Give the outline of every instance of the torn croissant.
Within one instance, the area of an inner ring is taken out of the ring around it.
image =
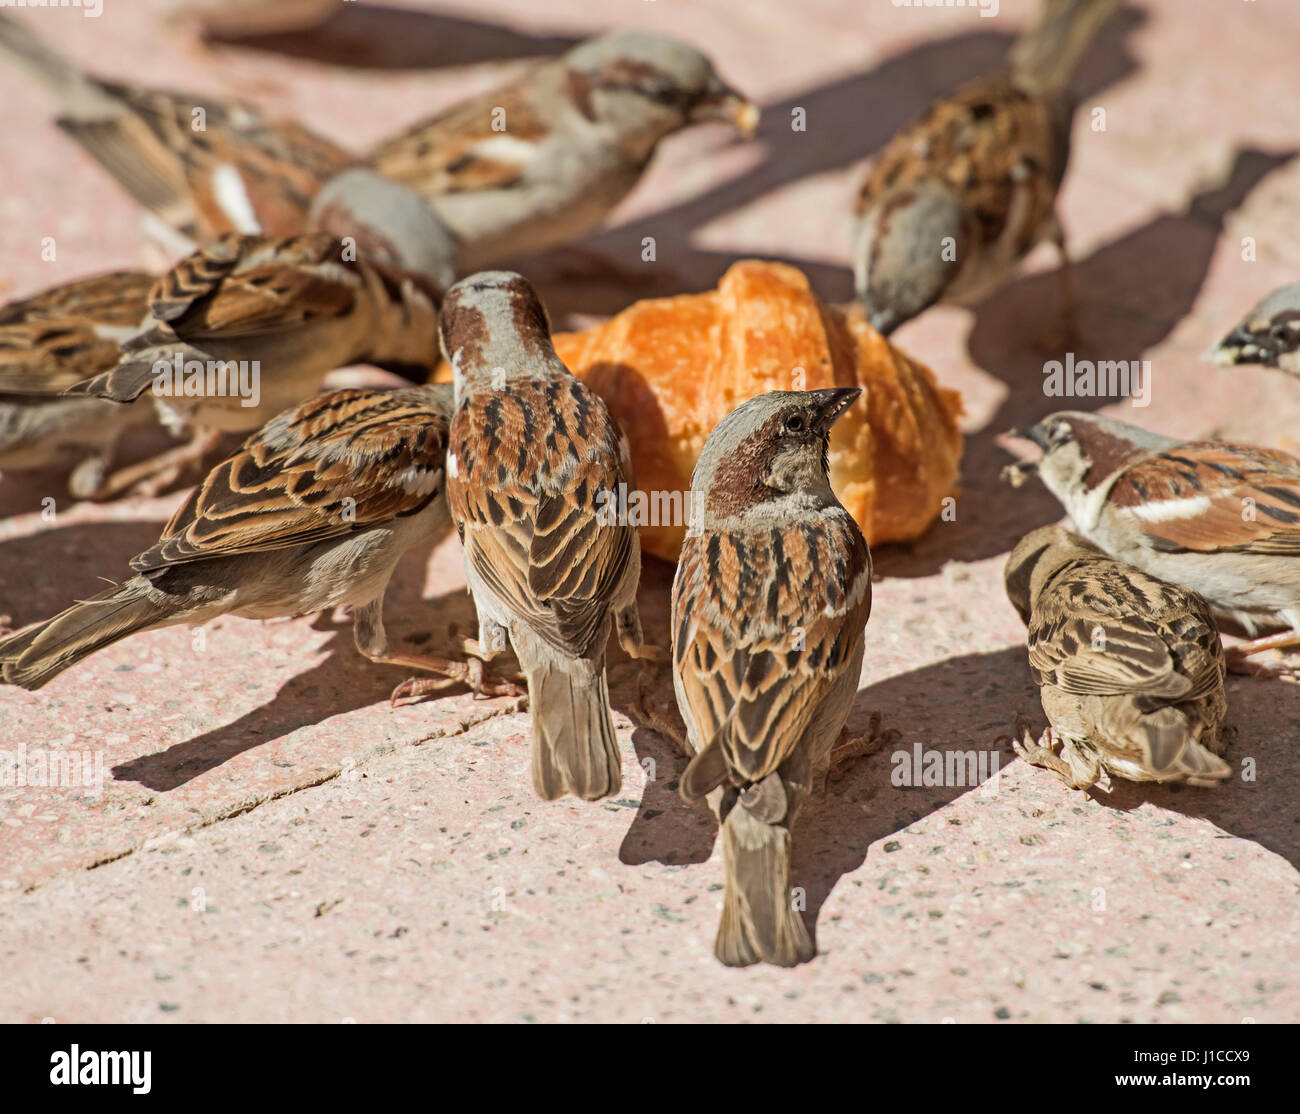
[[[823,303],[811,292],[805,275],[789,265],[743,260],[726,271],[716,291],[637,302],[603,324],[579,332],[555,334],[554,345],[564,363],[598,392],[628,435],[638,487],[643,492],[685,492],[705,440],[719,420],[740,403],[766,391],[861,385],[865,392],[831,434],[830,477],[837,494],[872,544],[911,539],[926,531],[955,489],[962,443],[957,423],[962,405],[958,393],[938,386],[929,369],[907,357],[867,324],[859,307],[843,309]],[[679,517],[664,523],[658,515],[640,530],[643,550],[675,562],[686,527]],[[438,377],[450,377],[444,365]]]

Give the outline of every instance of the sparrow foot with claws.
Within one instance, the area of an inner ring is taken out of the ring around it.
[[[397,707],[403,699],[418,699],[444,690],[458,684],[469,688],[476,698],[519,697],[528,694],[525,686],[510,680],[489,678],[485,673],[483,662],[474,656],[464,661],[454,661],[422,656],[399,656],[390,660],[390,664],[401,664],[439,674],[431,677],[423,676],[409,678],[394,688],[390,698],[390,707]]]
[[[1096,764],[1081,778],[1077,777],[1072,765],[1056,754],[1061,742],[1054,729],[1049,725],[1036,740],[1032,728],[1026,717],[1017,716],[1015,731],[1010,740],[1016,755],[1031,765],[1056,773],[1069,787],[1086,792],[1095,784],[1104,792],[1110,792],[1109,777]]]
[[[901,740],[901,731],[892,728],[881,731],[882,715],[878,710],[871,714],[866,732],[856,735],[849,735],[847,727],[841,730],[840,740],[830,752],[825,785],[843,780],[850,766],[858,760],[871,755]]]

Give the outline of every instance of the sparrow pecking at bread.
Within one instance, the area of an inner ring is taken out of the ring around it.
[[[1260,364],[1277,368],[1300,377],[1300,282],[1281,287],[1260,301],[1242,320],[1208,355],[1212,362],[1224,367],[1246,364]]]
[[[119,440],[130,427],[151,421],[148,411],[91,398],[60,398],[59,392],[82,379],[115,365],[121,341],[137,330],[148,315],[147,293],[155,278],[144,272],[120,271],[78,280],[0,307],[0,471],[70,467],[69,492],[78,499],[99,496]]]
[[[569,793],[588,800],[613,795],[621,785],[620,754],[611,717],[605,667],[606,645],[612,625],[624,650],[634,657],[645,656],[636,596],[641,568],[638,530],[614,513],[620,483],[634,489],[628,442],[600,398],[569,372],[553,351],[547,315],[531,286],[519,274],[485,271],[459,281],[447,294],[441,317],[441,345],[454,374],[457,402],[448,451],[448,498],[463,548],[467,579],[478,613],[480,649],[489,657],[510,642],[527,677],[533,724],[532,777],[538,795],[548,801]]]
[[[1050,727],[1037,743],[1022,720],[1013,743],[1017,753],[1029,763],[1054,771],[1069,787],[1086,791],[1099,782],[1108,791],[1111,776],[1133,781],[1177,782],[1211,788],[1232,773],[1223,760],[1226,662],[1218,630],[1205,602],[1193,592],[1155,578],[1110,557],[1081,538],[1055,525],[1037,529],[1022,539],[1009,558],[1004,574],[1007,595],[1027,626],[1029,662]]]
[[[816,951],[791,897],[791,832],[799,807],[817,778],[822,784],[858,688],[871,598],[871,558],[864,536],[829,486],[828,441],[832,425],[862,393],[857,387],[770,393],[748,400],[727,415],[710,434],[693,473],[691,519],[675,578],[672,597],[674,689],[694,755],[679,784],[687,802],[706,796],[722,827],[727,889],[714,954],[729,967],[765,962],[788,967],[811,959]]]
[[[206,477],[166,525],[157,544],[131,560],[131,577],[43,622],[34,623],[0,641],[0,662],[4,681],[33,691],[90,655],[137,632],[182,623],[196,627],[226,613],[256,619],[294,616],[345,606],[352,609],[356,646],[369,661],[436,673],[440,680],[423,691],[459,682],[485,694],[519,694],[517,686],[484,678],[481,661],[455,661],[390,649],[382,618],[383,595],[398,559],[410,549],[445,537],[449,524],[444,485],[447,433],[453,400],[450,386],[431,385],[393,390],[346,389],[325,393],[277,416]]]
[[[1097,30],[1118,7],[1118,0],[1042,0],[1041,16],[1016,40],[1003,71],[972,83],[932,105],[923,116],[897,133],[877,156],[858,194],[852,253],[856,291],[874,328],[886,335],[937,302],[972,306],[1006,282],[1022,259],[1042,240],[1052,240],[1060,253],[1064,318],[1073,316],[1073,297],[1064,233],[1056,211],[1057,194],[1066,169],[1074,104],[1066,86],[1076,65]]]
[[[601,225],[608,214],[636,185],[661,139],[696,122],[726,120],[748,137],[757,126],[758,109],[721,81],[707,56],[684,42],[648,32],[619,31],[583,42],[559,58],[541,64],[517,80],[458,105],[373,149],[365,159],[366,165],[421,195],[462,242],[458,268],[462,273],[579,238]]]
[[[1254,672],[1245,660],[1256,653],[1300,643],[1300,460],[1276,450],[1212,440],[1183,443],[1098,414],[1063,411],[1051,415],[1020,435],[1042,449],[1041,460],[1010,465],[1003,474],[1015,484],[1035,472],[1070,516],[1078,533],[1115,559],[1203,596],[1216,618],[1232,620],[1253,636],[1266,628],[1284,626],[1285,633],[1253,638],[1229,652],[1230,666]]]
[[[320,232],[282,239],[228,235],[185,258],[153,285],[148,297],[150,315],[136,334],[123,342],[117,365],[67,389],[67,394],[130,403],[150,392],[162,422],[174,433],[193,428],[197,436],[189,446],[153,463],[151,476],[139,479],[141,488],[155,490],[174,480],[179,469],[208,452],[222,433],[255,430],[280,411],[316,393],[329,371],[362,361],[423,382],[437,362],[437,316],[441,293],[450,282],[452,241],[437,219],[418,200],[366,171],[349,171],[321,192],[313,216],[337,235]],[[117,477],[113,486],[121,490],[127,478]]]
[[[0,51],[46,86],[61,102],[58,126],[104,168],[150,215],[151,236],[183,251],[227,233],[281,237],[303,232],[311,201],[322,184],[356,162],[351,153],[293,121],[270,119],[253,107],[202,95],[162,91],[98,80],[86,74],[32,33],[22,22],[0,13]]]

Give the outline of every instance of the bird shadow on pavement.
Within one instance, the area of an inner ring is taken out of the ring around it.
[[[863,732],[872,713],[880,713],[883,729],[896,728],[901,736],[890,746],[853,763],[806,802],[793,832],[792,883],[806,892],[805,922],[814,939],[821,910],[841,878],[859,869],[871,854],[878,880],[854,879],[854,885],[878,884],[885,891],[892,840],[872,851],[871,847],[964,796],[977,808],[1020,808],[1033,799],[1021,781],[1011,797],[1001,775],[1015,758],[1008,739],[1018,712],[1040,726],[1046,724],[1022,646],[962,655],[883,679],[859,691],[847,725],[850,733]],[[1300,818],[1294,786],[1300,777],[1300,753],[1292,743],[1300,721],[1281,682],[1241,681],[1248,688],[1230,695],[1230,720],[1240,733],[1227,754],[1239,776],[1243,758],[1255,759],[1256,781],[1235,780],[1213,791],[1115,781],[1109,794],[1094,791],[1088,795],[1101,806],[1128,811],[1147,803],[1211,823],[1218,831],[1210,837],[1250,839],[1296,865],[1300,846]],[[668,740],[643,727],[633,736],[639,757],[651,757],[671,775],[648,783],[641,809],[623,840],[619,860],[632,865],[653,861],[674,865],[705,862],[712,853],[718,827],[705,806],[687,806],[676,794],[676,782],[687,762]],[[942,754],[945,770],[962,771],[953,785],[894,784],[911,768],[918,743],[924,755]],[[975,847],[963,838],[960,818],[953,816],[947,840],[931,849],[933,872]],[[1065,804],[1073,793],[1046,770],[1029,769],[1023,775],[1045,782],[1033,785],[1033,793],[1060,793]],[[662,680],[654,692],[657,699],[668,700]],[[975,785],[971,770],[991,776]]]
[[[566,313],[613,314],[637,298],[658,297],[714,287],[721,274],[737,260],[757,255],[801,268],[817,295],[830,302],[852,297],[852,277],[848,268],[798,254],[699,250],[692,242],[696,233],[711,222],[804,179],[857,167],[938,97],[949,94],[968,81],[995,71],[1001,64],[1013,37],[1005,32],[981,30],[925,42],[885,60],[873,68],[796,92],[764,106],[754,143],[761,144],[765,156],[755,168],[682,202],[591,235],[576,246],[533,256],[519,266],[539,288],[556,320]],[[1081,98],[1090,96],[1136,73],[1136,62],[1127,48],[1128,37],[1147,20],[1144,12],[1128,7],[1105,25],[1070,86]],[[656,238],[656,263],[642,262],[642,239],[649,234]],[[688,138],[679,136],[658,158],[672,158]],[[807,130],[796,131],[792,125],[796,110],[801,110]],[[844,253],[847,259],[850,215],[846,208]],[[590,262],[592,273],[584,277],[582,260]],[[782,230],[792,240],[796,230]]]
[[[7,613],[14,629],[52,616],[78,600],[89,598],[110,586],[110,579],[117,583],[133,575],[128,561],[157,541],[163,519],[147,520],[85,522],[54,526],[29,535],[16,536],[0,542],[0,613]]]
[[[914,742],[931,751],[988,751],[984,768],[995,773],[1013,757],[1009,745],[999,746],[998,739],[1009,731],[1007,708],[1027,707],[1034,696],[1022,648],[1014,648],[994,653],[966,655],[883,680],[860,690],[846,726],[851,734],[865,731],[872,713],[880,713],[883,729],[897,728],[902,736],[887,754],[883,749],[854,763],[806,801],[793,830],[792,883],[806,894],[805,921],[813,938],[819,913],[839,878],[861,866],[872,843],[901,830],[967,792],[988,794],[990,790],[969,785],[897,787],[891,783],[891,755],[897,751],[912,755]],[[704,862],[711,856],[718,827],[705,804],[688,805],[679,798],[675,788],[688,759],[659,734],[644,726],[632,736],[639,758],[651,757],[669,776],[648,781],[641,807],[620,848],[620,861],[632,865],[653,861],[674,865]],[[950,704],[935,703],[935,692],[963,693],[963,716],[952,717]],[[665,672],[654,691],[655,700],[671,701],[671,683]]]
[[[1027,427],[1058,409],[1097,410],[1121,401],[1114,397],[1061,398],[1044,394],[1045,362],[1065,359],[1065,346],[1047,347],[1027,322],[1054,322],[1057,313],[1058,275],[1054,270],[1020,276],[979,307],[968,342],[972,360],[1007,384],[1007,400],[984,428],[966,438],[956,519],[938,522],[918,540],[873,551],[877,572],[891,576],[928,576],[949,560],[972,561],[1008,552],[1030,528],[1061,519],[1060,504],[1036,481],[1017,491],[999,479],[1001,469],[1015,459],[1001,444],[1006,430]],[[1073,263],[1080,319],[1079,337],[1071,349],[1078,360],[1138,361],[1167,338],[1194,306],[1229,217],[1268,174],[1290,162],[1296,153],[1240,149],[1224,182],[1196,193],[1181,213],[1163,214]],[[1132,407],[1123,419],[1144,425],[1142,408]],[[1161,366],[1158,358],[1151,363],[1151,379],[1160,391]]]
[[[376,665],[361,656],[354,646],[350,621],[338,622],[323,612],[313,623],[314,630],[333,629],[333,635],[318,651],[323,655],[318,664],[289,678],[269,701],[230,722],[157,752],[112,767],[117,781],[135,781],[157,792],[172,790],[217,767],[244,752],[280,739],[303,727],[317,725],[337,715],[376,704],[386,704],[393,689],[409,675],[397,667]],[[404,556],[385,596],[385,614],[390,646],[419,652],[452,654],[452,645],[437,634],[455,624],[465,630],[473,624],[473,604],[462,588],[428,600],[420,595],[428,551],[417,550]],[[464,693],[463,688],[451,687],[447,694]],[[418,625],[415,631],[408,629],[413,617]],[[420,702],[424,707],[437,697]]]
[[[1234,837],[1248,840],[1286,859],[1296,871],[1300,871],[1300,799],[1295,792],[1300,780],[1300,751],[1294,743],[1300,732],[1300,706],[1294,686],[1281,681],[1231,677],[1228,684],[1228,725],[1236,729],[1235,738],[1230,739],[1224,757],[1233,770],[1231,778],[1213,789],[1136,783],[1113,779],[1109,794],[1093,789],[1088,795],[1099,804],[1125,813],[1149,804],[1207,821],[1220,831],[1210,838]],[[1033,722],[1046,726],[1041,712]]]
[[[565,52],[586,36],[536,33],[449,14],[376,4],[347,2],[316,28],[258,36],[208,36],[209,44],[275,54],[342,67],[378,70],[430,70],[517,59],[540,58]]]

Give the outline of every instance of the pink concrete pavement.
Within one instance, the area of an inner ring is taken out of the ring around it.
[[[1001,593],[1001,560],[1023,530],[1058,515],[1042,492],[999,487],[997,433],[1047,409],[1040,382],[1057,287],[1047,251],[1005,293],[976,312],[937,310],[899,332],[899,342],[967,396],[969,443],[959,515],[911,546],[882,549],[855,728],[877,710],[903,734],[902,748],[999,751],[1001,776],[981,788],[894,786],[889,752],[860,761],[800,826],[795,881],[807,888],[821,955],[800,970],[724,970],[710,955],[723,871],[708,814],[683,807],[673,789],[683,764],[664,741],[625,718],[636,672],[615,659],[615,707],[625,754],[623,793],[615,801],[539,803],[528,785],[528,720],[509,703],[456,696],[390,712],[384,696],[402,675],[366,664],[331,617],[265,625],[232,619],[208,627],[202,646],[183,628],[125,641],[34,694],[0,691],[0,748],[103,753],[104,792],[0,787],[0,1020],[502,1020],[1297,1021],[1298,697],[1292,686],[1233,681],[1234,763],[1252,758],[1258,777],[1211,792],[1119,786],[1109,797],[1072,794],[997,743],[1018,710],[1040,718],[1022,650],[1023,629]],[[823,297],[847,298],[848,205],[865,157],[932,96],[992,66],[1031,4],[1004,0],[998,16],[847,1],[624,2],[599,8],[573,0],[347,7],[336,24],[275,51],[237,47],[197,62],[157,32],[141,5],[108,0],[98,21],[71,10],[18,14],[103,75],[254,98],[360,146],[496,80],[522,58],[617,24],[654,27],[707,46],[726,76],[768,107],[758,143],[747,148],[708,128],[671,140],[611,228],[574,251],[524,264],[558,314],[602,315],[645,293],[705,287],[740,255],[780,256],[805,268]],[[1197,357],[1261,293],[1300,274],[1293,50],[1300,17],[1280,4],[1159,0],[1120,15],[1076,75],[1083,103],[1065,198],[1088,354],[1153,362],[1152,406],[1120,415],[1182,436],[1215,433],[1300,449],[1300,384],[1266,371],[1217,372]],[[51,99],[0,68],[0,277],[12,295],[142,258],[135,209],[53,125]],[[0,496],[0,610],[26,623],[90,591],[153,539],[180,495],[103,507],[69,506],[57,485],[3,478]],[[438,642],[472,615],[453,546],[409,557],[388,604],[393,633]],[[651,564],[643,607],[662,643],[670,570]],[[659,263],[638,264],[642,236],[657,236]],[[808,131],[790,130],[792,109],[806,109]],[[43,236],[55,236],[57,260],[41,260]],[[1105,108],[1106,131],[1090,129],[1092,108]],[[1242,261],[1242,238],[1254,238],[1257,260]]]

